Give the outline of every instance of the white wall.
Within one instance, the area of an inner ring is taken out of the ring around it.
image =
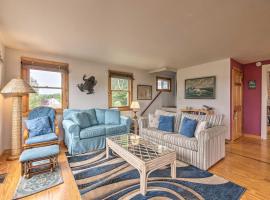
[[[219,114],[224,114],[225,117],[224,122],[228,128],[228,132],[226,138],[230,140],[230,134],[229,130],[230,124],[230,59],[225,59],[216,61],[202,64],[186,68],[179,69],[177,72],[177,105],[178,109],[183,108],[187,106],[190,106],[194,108],[201,108],[204,104],[215,108],[215,112]],[[184,99],[185,83],[185,79],[202,77],[206,76],[216,76],[216,99]]]
[[[136,99],[137,97],[137,84],[143,84],[152,85],[153,99],[156,94],[155,75],[148,74],[147,71],[116,66],[112,66],[105,64],[96,63],[82,60],[74,59],[64,57],[41,53],[37,53],[27,52],[6,48],[6,59],[5,64],[6,68],[5,79],[6,84],[10,79],[21,76],[20,75],[21,68],[20,61],[21,56],[25,56],[56,61],[69,63],[69,107],[72,108],[82,108],[80,109],[97,107],[104,108],[108,108],[108,69],[130,72],[134,73],[134,81],[133,98]],[[11,98],[4,98],[4,119],[6,123],[4,125],[4,139],[5,149],[9,149],[11,141],[10,142],[11,122]],[[89,95],[85,93],[80,92],[76,85],[82,82],[82,77],[85,73],[87,76],[94,75],[98,82],[95,88],[95,94]],[[150,110],[153,110],[157,107],[162,107],[162,102],[160,97],[151,108]],[[150,101],[143,100],[145,101],[139,101],[142,109],[147,106]],[[129,115],[131,113],[124,113]]]
[[[4,96],[0,95],[0,155],[1,155],[4,149],[3,144],[4,144],[3,139],[3,126],[4,122],[3,115],[3,97]],[[4,67],[4,62],[3,64],[0,60],[0,90],[2,89],[4,80],[4,72],[5,68]],[[4,47],[0,39],[0,56],[1,54],[3,59],[4,57]]]

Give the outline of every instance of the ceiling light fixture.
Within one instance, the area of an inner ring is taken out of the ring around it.
[[[256,66],[259,67],[263,66],[262,65],[262,63],[260,62],[256,62]]]

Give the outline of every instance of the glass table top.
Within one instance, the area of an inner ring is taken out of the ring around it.
[[[123,134],[125,135],[120,135],[108,137],[108,139],[109,139],[134,155],[144,161],[149,161],[162,156],[166,154],[174,152],[174,151],[166,147],[161,145],[155,144],[146,140],[139,136],[134,134]]]

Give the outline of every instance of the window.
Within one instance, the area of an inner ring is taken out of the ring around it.
[[[159,91],[165,91],[170,92],[171,90],[171,79],[166,77],[156,77],[156,90]]]
[[[130,109],[130,105],[132,100],[133,90],[133,74],[121,72],[109,71],[109,107],[112,108],[118,108],[121,110],[126,110]]]
[[[26,113],[36,107],[42,106],[46,106],[55,108],[58,113],[62,111],[63,109],[68,107],[68,96],[67,98],[68,92],[68,64],[42,60],[38,59],[28,58],[22,57],[22,76],[24,80],[25,80],[35,89],[36,93],[30,94],[23,98],[23,112]]]

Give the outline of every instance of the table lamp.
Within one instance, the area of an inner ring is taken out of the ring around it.
[[[134,114],[134,119],[137,119],[136,111],[137,113],[140,109],[140,106],[138,101],[132,101],[130,108],[133,110]]]
[[[35,90],[27,83],[22,79],[18,78],[15,78],[8,82],[4,88],[1,91],[2,94],[8,96],[12,97],[12,119],[11,148],[11,154],[8,158],[8,160],[13,160],[17,159],[20,155],[21,151],[21,141],[22,133],[21,135],[22,125],[22,96],[27,94],[30,93],[35,93]]]

